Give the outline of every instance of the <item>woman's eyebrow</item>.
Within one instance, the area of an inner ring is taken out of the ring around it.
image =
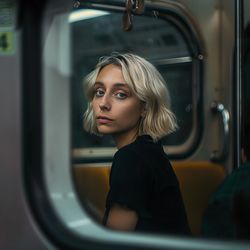
[[[94,86],[99,85],[104,86],[104,83],[100,82],[96,82],[95,81]]]
[[[115,83],[113,86],[116,88],[122,87],[125,88],[129,89],[129,88],[128,84],[124,83]]]
[[[115,83],[111,86],[116,88],[123,87],[130,89],[129,88],[129,87],[127,83]],[[97,86],[95,85],[99,86],[98,85],[103,86],[104,86],[106,85],[102,82],[98,82],[100,81],[96,82],[95,82],[94,86]]]

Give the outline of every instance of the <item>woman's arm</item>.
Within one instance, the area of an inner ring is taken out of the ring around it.
[[[135,229],[138,219],[137,213],[133,210],[128,209],[118,205],[119,204],[114,204],[110,209],[107,221],[107,226],[112,229],[124,231],[132,231]]]

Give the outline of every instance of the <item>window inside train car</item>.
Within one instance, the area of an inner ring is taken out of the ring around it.
[[[171,21],[167,18],[155,11],[147,15],[133,16],[133,29],[128,32],[123,31],[122,26],[122,19],[123,13],[106,10],[84,9],[77,9],[71,13],[69,19],[71,28],[72,68],[73,73],[72,84],[72,140],[73,156],[74,162],[79,163],[99,159],[99,161],[110,160],[115,151],[114,144],[110,136],[106,136],[100,137],[89,134],[83,130],[83,115],[86,109],[87,102],[84,95],[83,88],[83,79],[93,68],[100,57],[109,55],[113,52],[131,52],[145,58],[154,64],[163,76],[167,83],[171,97],[171,107],[177,118],[179,129],[173,134],[163,138],[163,143],[168,149],[168,153],[175,155],[178,153],[178,157],[190,150],[196,142],[199,130],[201,124],[197,122],[200,97],[199,89],[201,84],[199,75],[196,55],[197,51],[192,51],[189,47],[195,47],[195,44],[190,45],[185,33]]]

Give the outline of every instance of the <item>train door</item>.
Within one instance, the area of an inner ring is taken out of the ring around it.
[[[45,235],[57,246],[64,249],[209,249],[246,249],[248,244],[214,241],[208,241],[199,234],[203,211],[211,194],[222,180],[234,167],[240,153],[233,154],[235,142],[239,140],[239,126],[235,124],[231,118],[232,114],[239,115],[239,109],[235,108],[233,85],[239,81],[234,78],[240,74],[240,70],[233,75],[241,50],[236,50],[236,28],[240,26],[236,18],[242,9],[241,5],[236,5],[241,1],[200,1],[196,0],[184,1],[50,1],[24,5],[25,15],[23,26],[23,90],[24,176],[27,201],[35,219]],[[112,157],[116,150],[111,138],[88,135],[82,128],[82,117],[87,105],[82,86],[82,79],[94,66],[99,57],[109,54],[114,51],[123,52],[129,51],[145,57],[155,65],[166,79],[171,93],[172,109],[176,113],[180,129],[174,134],[163,139],[164,148],[170,157],[182,181],[194,236],[189,238],[161,235],[151,235],[124,233],[108,230],[101,226],[99,219],[102,215]],[[197,196],[203,201],[200,207],[196,206]],[[198,173],[198,177],[194,179],[194,173]],[[191,185],[193,189],[184,189]],[[235,133],[232,128],[237,128]]]

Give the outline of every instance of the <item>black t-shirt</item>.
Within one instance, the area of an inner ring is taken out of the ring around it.
[[[177,234],[190,234],[190,230],[188,224],[185,210],[177,179],[170,163],[160,143],[154,143],[149,135],[140,136],[132,143],[125,146],[118,150],[114,156],[113,162],[110,175],[110,189],[107,197],[105,214],[103,222],[106,225],[108,214],[112,204],[118,204],[122,206],[136,211],[138,217],[138,221],[136,226],[135,231]]]

